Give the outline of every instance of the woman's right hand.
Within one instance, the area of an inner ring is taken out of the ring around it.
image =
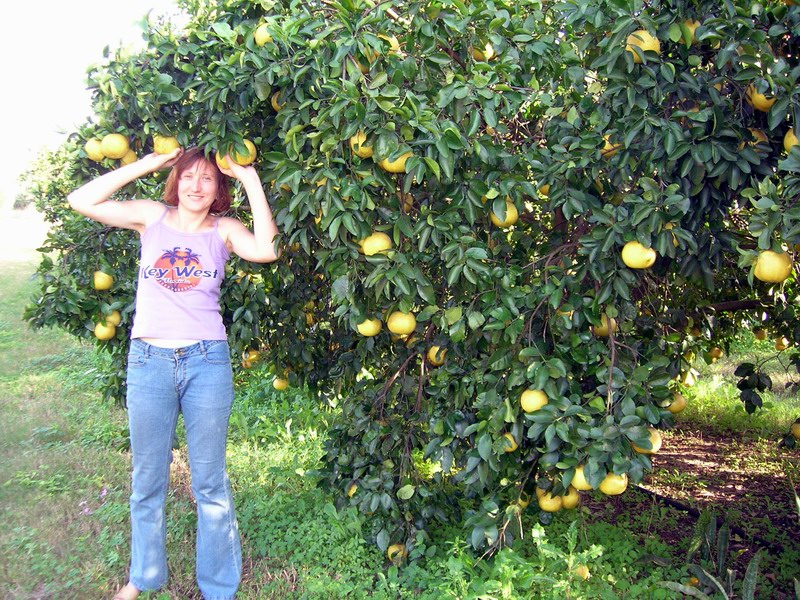
[[[170,168],[177,162],[184,152],[184,148],[180,147],[168,154],[160,154],[153,152],[142,157],[138,162],[143,163],[147,168],[149,173],[153,173],[162,170]]]

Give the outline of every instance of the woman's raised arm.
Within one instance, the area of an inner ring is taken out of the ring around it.
[[[115,201],[110,199],[113,194],[137,179],[173,165],[184,151],[179,148],[169,154],[148,154],[135,162],[118,168],[88,182],[68,195],[67,199],[71,207],[82,215],[107,225],[142,231],[149,219],[163,210],[158,203],[148,200]]]
[[[252,166],[241,166],[235,163],[231,158],[227,156],[228,169],[222,169],[222,172],[240,181],[247,196],[251,211],[253,222],[253,230],[251,231],[236,219],[228,218],[223,221],[224,233],[229,249],[242,258],[249,261],[265,263],[275,261],[279,256],[275,246],[275,239],[279,235],[279,231],[266,198],[260,176]]]

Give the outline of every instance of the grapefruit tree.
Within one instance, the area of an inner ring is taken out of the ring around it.
[[[207,3],[186,0],[192,18],[181,31],[166,23],[150,23],[147,50],[133,56],[118,52],[88,72],[95,115],[61,149],[65,167],[38,195],[57,226],[47,243],[59,256],[43,260],[41,297],[27,312],[33,325],[58,325],[89,338],[99,314],[118,308],[124,317],[112,339],[101,343],[124,360],[135,283],[137,244],[129,233],[105,229],[63,209],[68,190],[116,164],[118,159],[89,157],[86,142],[121,133],[137,156],[153,150],[153,135],[248,156],[250,139],[282,233],[283,259],[271,266],[234,262],[224,290],[225,318],[236,354],[257,349],[281,387],[302,386],[342,410],[327,439],[319,480],[372,519],[373,535],[383,549],[412,539],[436,520],[462,522],[475,548],[496,547],[514,537],[516,517],[537,489],[551,498],[572,497],[577,489],[617,494],[650,471],[656,429],[671,425],[686,399],[680,392],[692,376],[690,357],[708,354],[744,328],[757,327],[781,338],[798,364],[797,269],[794,257],[800,238],[800,149],[783,145],[798,122],[800,7],[777,2],[615,2],[545,3],[538,1],[375,2],[368,0]],[[770,383],[754,364],[741,370],[743,399],[751,412]],[[88,278],[100,267],[109,268],[117,283],[107,292],[88,291]],[[125,189],[124,196],[158,197],[164,179],[158,176]],[[124,393],[119,373],[107,382],[110,396]],[[235,203],[236,215],[246,219],[248,206]],[[546,399],[532,408],[528,391]]]

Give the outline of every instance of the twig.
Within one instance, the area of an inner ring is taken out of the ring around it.
[[[412,353],[406,359],[396,372],[388,379],[383,389],[376,399],[382,401],[385,397],[388,391],[399,376],[404,372],[408,365],[414,357],[418,356],[418,353]]]

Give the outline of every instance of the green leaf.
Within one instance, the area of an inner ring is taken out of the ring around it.
[[[480,328],[486,321],[486,317],[481,313],[476,311],[471,311],[468,316],[468,322],[469,326],[472,330],[476,330]]]
[[[764,553],[764,549],[759,549],[755,554],[748,564],[742,584],[742,596],[743,600],[755,600],[756,596],[755,595],[757,583],[759,566],[760,561]]]
[[[380,550],[384,552],[388,549],[390,540],[390,535],[386,528],[380,530],[377,536],[376,542]]]
[[[415,486],[411,484],[407,484],[399,489],[397,492],[397,497],[402,500],[408,500],[414,495],[415,491]]]
[[[229,24],[224,22],[216,22],[211,25],[212,30],[221,38],[225,41],[230,44],[234,44],[236,40],[237,35],[235,31],[231,28]]]
[[[463,311],[461,307],[452,307],[454,308],[447,309],[445,313],[446,320],[448,325],[452,325],[461,319],[463,315]]]
[[[489,461],[492,456],[492,440],[490,435],[485,431],[478,440],[477,448],[480,456],[484,461]]]

